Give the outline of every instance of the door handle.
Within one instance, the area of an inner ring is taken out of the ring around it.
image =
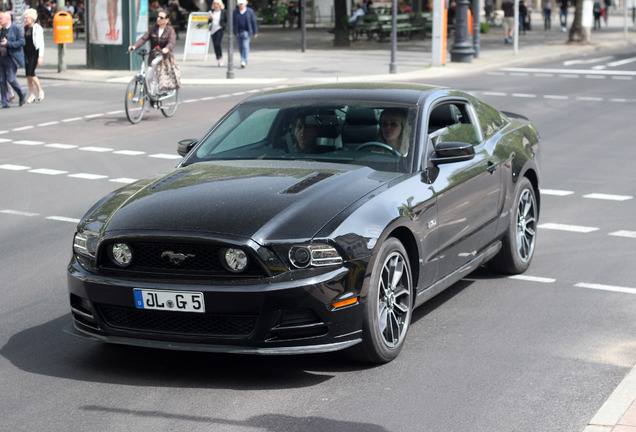
[[[492,174],[496,171],[497,167],[497,166],[494,162],[490,161],[488,161],[487,165],[487,171],[491,174]]]

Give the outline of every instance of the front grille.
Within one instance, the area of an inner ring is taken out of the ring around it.
[[[123,268],[116,265],[108,252],[111,244],[103,245],[100,261],[101,269],[122,272],[157,273],[179,275],[210,276],[259,277],[264,275],[260,267],[252,258],[247,270],[239,274],[228,271],[221,263],[220,253],[223,247],[217,245],[201,244],[187,244],[140,242],[127,242],[133,253],[133,259],[128,267]],[[183,259],[174,259],[178,255]]]
[[[212,337],[236,337],[245,338],[252,334],[256,326],[257,316],[229,315],[213,315],[193,313],[169,312],[146,310],[141,310],[100,304],[95,306],[103,319],[111,328],[136,331]]]

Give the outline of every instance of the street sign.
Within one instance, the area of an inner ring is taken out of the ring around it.
[[[203,55],[205,60],[207,60],[210,39],[209,28],[209,13],[205,12],[194,12],[189,15],[186,38],[184,49],[183,61],[185,62],[188,54],[193,55]]]

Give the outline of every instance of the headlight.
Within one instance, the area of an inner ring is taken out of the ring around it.
[[[129,266],[133,258],[133,254],[131,248],[127,244],[123,243],[114,243],[111,247],[111,252],[113,260],[117,265],[121,267],[125,267]]]
[[[289,259],[294,266],[298,268],[305,268],[311,266],[324,266],[337,265],[342,264],[343,260],[334,247],[324,244],[315,244],[313,245],[300,245],[292,247],[289,252]]]
[[[228,270],[235,273],[239,273],[243,271],[247,268],[248,262],[248,258],[246,253],[242,249],[236,248],[223,248],[221,251],[221,261],[224,267]]]
[[[73,248],[75,253],[88,258],[95,259],[97,247],[97,245],[99,238],[96,234],[88,232],[84,232],[82,233],[78,232],[75,234]]]

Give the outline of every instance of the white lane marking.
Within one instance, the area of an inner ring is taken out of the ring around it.
[[[29,172],[38,174],[51,175],[56,175],[67,174],[68,172],[66,171],[41,168],[43,169],[35,169],[29,170]]]
[[[152,158],[167,159],[181,159],[182,157],[178,155],[166,154],[154,154],[148,156]]]
[[[146,153],[146,152],[141,151],[125,150],[118,150],[120,151],[115,151],[112,153],[116,154],[133,156],[142,155]]]
[[[17,128],[12,129],[12,131],[22,131],[31,129],[35,127],[36,126],[30,125],[29,126],[25,126]]]
[[[625,103],[629,101],[628,100],[623,98],[612,98],[608,100],[611,102]]]
[[[588,233],[593,232],[599,230],[599,228],[573,225],[562,224],[552,223],[547,223],[537,226],[540,228],[547,229],[564,231],[582,233]]]
[[[138,180],[137,179],[125,178],[118,178],[116,179],[110,179],[109,181],[117,183],[129,184],[134,182]]]
[[[31,167],[23,166],[19,165],[7,164],[3,164],[5,165],[0,165],[0,169],[2,169],[14,171],[18,171],[31,169]]]
[[[557,280],[553,278],[539,277],[524,275],[515,275],[513,276],[509,276],[510,279],[513,279],[526,281],[542,283],[553,283]]]
[[[37,216],[40,214],[36,213],[34,213],[7,209],[0,211],[0,213],[14,215],[20,216],[31,217]]]
[[[101,179],[108,178],[108,176],[104,175],[91,174],[87,173],[79,173],[75,174],[71,174],[67,177],[82,179],[95,180]]]
[[[41,145],[45,142],[26,140],[19,140],[17,141],[13,141],[14,144],[30,146]]]
[[[538,97],[534,94],[515,93],[514,93],[512,95],[513,97],[524,98],[535,98]]]
[[[593,194],[589,194],[583,195],[583,198],[594,199],[604,200],[623,201],[629,200],[633,198],[632,196],[620,195],[607,194],[597,193],[591,193]]]
[[[54,143],[50,144],[46,144],[45,147],[55,148],[60,149],[73,149],[79,147],[76,145],[65,144],[59,143]]]
[[[0,143],[7,143],[12,141],[12,139],[2,138],[0,138]]]
[[[585,78],[587,79],[591,79],[602,80],[606,79],[606,76],[588,75],[586,75]]]
[[[603,100],[603,98],[597,97],[592,97],[580,96],[576,98],[576,100],[583,101],[602,102]]]
[[[48,122],[37,124],[38,127],[43,127],[48,126],[55,125],[59,124],[59,121],[50,121],[52,122]]]
[[[507,96],[507,93],[503,92],[492,92],[489,91],[485,92],[481,92],[485,95],[490,96]]]
[[[607,62],[607,66],[611,67],[615,67],[620,66],[634,62],[636,62],[636,57],[631,57],[633,58],[628,58],[621,60],[616,61],[608,63]]]
[[[541,195],[565,196],[574,194],[574,192],[572,191],[561,190],[547,189],[541,189],[540,192]]]
[[[69,118],[61,120],[61,122],[65,123],[78,121],[83,119],[83,117],[72,117],[74,118]]]
[[[612,79],[617,80],[633,80],[633,77],[619,76],[613,76]]]
[[[568,96],[558,95],[545,95],[543,96],[545,99],[562,100],[566,100],[570,98]]]
[[[619,230],[620,231],[613,232],[608,235],[620,237],[632,238],[636,239],[636,231]]]
[[[580,288],[584,288],[604,291],[617,292],[631,294],[636,294],[636,288],[624,287],[608,285],[591,283],[578,283],[574,285]]]
[[[68,222],[76,224],[80,222],[80,219],[74,218],[65,217],[61,216],[49,216],[45,219],[51,220],[64,222]]]
[[[577,64],[588,64],[604,62],[609,60],[613,58],[612,56],[603,56],[605,57],[600,57],[588,59],[580,59],[564,61],[563,64],[565,66],[569,66]]]
[[[616,71],[608,70],[596,71],[588,69],[560,69],[538,68],[505,68],[504,71],[509,72],[520,72],[543,73],[548,73],[572,75],[573,76],[578,77],[578,75],[596,75],[619,76],[636,76],[636,71]]]
[[[89,146],[85,147],[81,147],[78,149],[84,151],[97,152],[112,152],[113,150],[112,148],[96,147],[92,146]]]
[[[89,119],[101,117],[105,115],[104,113],[95,113],[97,114],[93,114],[84,116],[84,118]]]

